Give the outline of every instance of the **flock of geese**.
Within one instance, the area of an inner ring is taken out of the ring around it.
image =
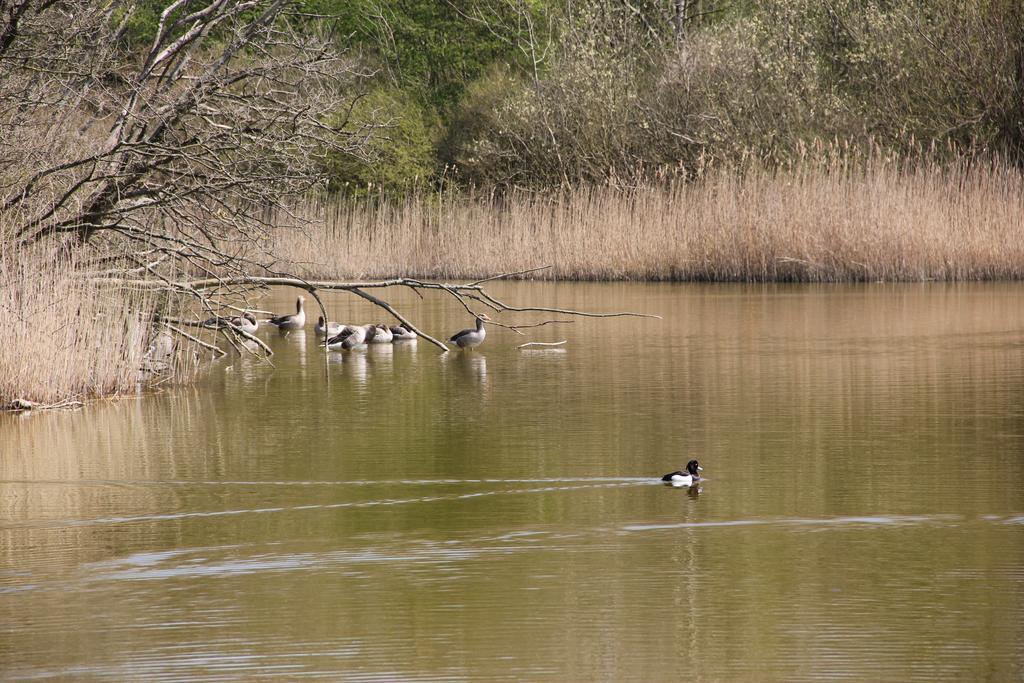
[[[403,324],[389,326],[382,324],[350,325],[327,321],[320,315],[315,328],[316,335],[326,338],[325,343],[330,350],[349,350],[368,344],[378,344],[417,340],[417,333]],[[463,329],[448,340],[463,349],[478,347],[486,338],[485,322],[491,320],[485,313],[476,318],[476,328]],[[699,472],[703,469],[696,460],[691,460],[684,470],[664,474],[660,481],[675,487],[689,487],[701,480]],[[283,331],[301,330],[305,327],[304,297],[299,296],[296,301],[296,313],[271,317],[265,321]],[[251,313],[246,312],[239,316],[230,318],[216,318],[205,321],[208,326],[222,326],[229,325],[251,334],[258,330],[259,322]]]
[[[321,315],[314,329],[317,335],[326,338],[325,345],[332,350],[350,350],[368,344],[374,344],[416,340],[418,336],[416,332],[403,324],[388,326],[383,324],[351,325],[327,321]],[[476,328],[461,330],[448,340],[463,349],[473,348],[480,345],[486,338],[485,322],[491,320],[486,314],[480,314],[476,319]],[[299,296],[296,301],[296,313],[271,317],[265,321],[283,331],[290,331],[304,329],[306,322],[303,296]],[[251,334],[255,333],[259,327],[259,322],[252,313],[246,312],[239,316],[228,318],[212,318],[203,323],[209,327],[221,327],[230,326]]]

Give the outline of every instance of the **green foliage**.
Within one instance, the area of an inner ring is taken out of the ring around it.
[[[493,133],[502,130],[505,109],[516,106],[517,96],[521,98],[527,86],[525,80],[517,76],[508,68],[497,64],[492,70],[469,85],[463,98],[453,115],[451,121],[439,146],[439,155],[446,168],[454,169],[456,181],[465,179],[476,184],[500,184],[508,180],[510,165],[502,153],[501,142]]]
[[[512,4],[486,2],[486,0],[405,0],[382,3],[376,0],[304,0],[306,10],[331,16],[339,35],[351,41],[366,56],[380,65],[382,77],[392,85],[412,93],[443,114],[455,106],[468,84],[480,76],[495,62],[513,62],[517,59],[518,19]]]
[[[328,17],[340,41],[375,74],[368,82],[374,93],[356,108],[354,123],[373,125],[372,116],[384,114],[385,126],[376,130],[369,161],[331,159],[335,189],[400,188],[453,173],[466,184],[547,186],[580,180],[622,179],[716,161],[729,163],[747,156],[781,160],[803,152],[810,140],[842,140],[858,146],[879,145],[901,152],[932,146],[987,150],[1024,158],[1024,7],[1019,0],[788,0],[688,1],[693,17],[682,36],[676,35],[672,0],[412,0],[298,0],[299,10]],[[165,0],[142,0],[126,33],[131,41],[151,40]]]
[[[836,140],[861,148],[878,146],[914,156],[922,149],[997,152],[1019,160],[1024,156],[1024,8],[1015,0],[832,0],[753,0],[736,4],[716,21],[691,26],[682,41],[652,41],[651,24],[641,15],[616,14],[613,3],[595,0],[580,4],[559,35],[557,56],[536,83],[513,85],[498,99],[499,82],[491,80],[469,90],[463,108],[475,122],[471,135],[454,136],[445,150],[473,184],[520,184],[544,186],[580,180],[629,179],[671,169],[675,172],[709,162],[733,163],[750,156],[779,161],[799,158],[814,140]]]
[[[351,112],[345,125],[351,132],[370,136],[364,159],[338,155],[329,157],[327,164],[331,176],[330,190],[359,195],[375,192],[400,193],[429,183],[435,168],[435,142],[438,123],[436,116],[406,92],[392,88],[380,88],[359,100]]]
[[[597,3],[576,10],[561,27],[557,52],[538,80],[512,78],[506,73],[496,72],[470,89],[462,108],[462,119],[476,122],[446,149],[467,182],[475,186],[500,185],[542,186],[580,181],[601,181],[648,172],[692,157],[686,138],[672,136],[659,119],[661,112],[654,106],[664,54],[662,42],[652,35],[650,24],[633,12],[615,11],[612,5]]]

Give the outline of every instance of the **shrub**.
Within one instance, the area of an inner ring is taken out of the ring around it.
[[[368,135],[368,143],[361,158],[345,155],[331,155],[327,161],[331,190],[357,195],[379,190],[400,193],[420,183],[429,181],[435,168],[435,142],[438,124],[435,116],[406,92],[395,89],[380,88],[358,101],[348,117],[347,127],[353,132]]]
[[[464,109],[476,123],[459,136],[450,136],[449,156],[475,184],[550,186],[574,181],[635,180],[670,168],[672,174],[707,160],[734,164],[750,157],[783,162],[799,158],[815,140],[839,141],[865,152],[879,144],[899,154],[917,155],[922,148],[945,154],[953,150],[1004,155],[1019,162],[1024,154],[1024,8],[1015,0],[976,3],[965,0],[834,0],[758,0],[733,9],[719,21],[702,23],[677,42],[657,37],[637,15],[613,11],[601,0],[594,0],[568,18],[549,69],[533,82],[492,75],[470,90]]]

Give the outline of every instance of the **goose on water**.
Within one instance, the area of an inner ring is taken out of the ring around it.
[[[295,330],[302,329],[305,324],[305,315],[303,307],[304,297],[299,295],[296,302],[296,313],[294,314],[277,316],[266,321],[282,330]]]
[[[685,471],[677,471],[666,474],[661,478],[661,481],[677,486],[689,486],[701,479],[699,473],[702,469],[697,460],[691,460],[687,465]]]
[[[256,333],[258,329],[258,321],[252,313],[248,312],[244,312],[241,316],[235,317],[230,320],[231,324],[241,330],[247,333],[252,334]]]
[[[400,325],[391,326],[390,330],[393,336],[393,341],[417,340],[418,336],[417,333],[410,328],[403,324],[398,324]]]
[[[240,316],[230,317],[213,317],[208,319],[203,322],[204,327],[216,329],[222,329],[228,327],[234,327],[251,334],[256,332],[258,328],[258,322],[253,314],[249,312],[245,312]]]
[[[343,331],[347,326],[341,323],[335,322],[329,322],[325,324],[325,320],[323,316],[319,316],[315,327],[315,331],[318,336],[323,336],[332,337],[337,335]]]
[[[368,328],[374,327],[369,325],[365,326],[352,326],[348,325],[338,334],[328,339],[326,343],[328,348],[332,350],[338,350],[340,349],[349,350],[362,345],[366,342],[369,333]]]
[[[491,320],[487,314],[480,314],[476,319],[476,325],[475,329],[466,329],[459,332],[452,336],[449,340],[454,343],[459,347],[464,349],[469,348],[473,348],[481,344],[486,339],[486,331],[484,327],[484,323]]]
[[[368,337],[367,341],[368,343],[381,344],[391,343],[393,340],[393,334],[387,326],[383,324],[378,324],[372,327],[375,327],[372,337]]]

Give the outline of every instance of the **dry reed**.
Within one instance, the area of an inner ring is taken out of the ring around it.
[[[307,276],[342,278],[412,275],[446,278],[473,278],[551,264],[539,277],[563,279],[749,281],[889,281],[1015,279],[1024,275],[1024,177],[1018,169],[998,163],[902,164],[878,158],[855,164],[833,157],[828,161],[806,163],[790,169],[711,169],[692,182],[624,189],[609,186],[580,188],[547,195],[512,194],[502,198],[478,197],[415,196],[402,200],[310,202],[306,212],[326,218],[322,231],[288,234],[272,246],[276,255]]]
[[[147,358],[147,350],[154,345],[150,317],[156,302],[154,295],[111,287],[82,277],[74,258],[56,246],[0,254],[0,316],[5,322],[0,328],[0,406],[7,406],[14,398],[44,404],[131,392],[140,388],[147,376],[139,372],[153,357]],[[158,336],[168,367],[172,367],[174,342]]]

